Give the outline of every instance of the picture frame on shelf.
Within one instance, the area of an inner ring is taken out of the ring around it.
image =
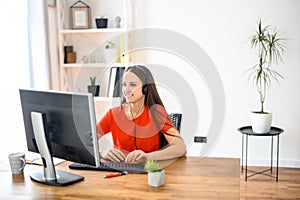
[[[72,29],[88,29],[89,27],[89,9],[86,7],[73,7],[72,9],[71,7],[72,17]]]
[[[84,2],[80,0],[71,5],[70,7],[71,19],[71,28],[74,29],[89,29],[90,27],[90,6],[88,5]]]
[[[51,7],[56,7],[56,0],[47,0],[48,6]]]

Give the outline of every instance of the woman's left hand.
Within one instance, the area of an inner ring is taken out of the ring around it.
[[[130,152],[125,159],[125,162],[137,162],[146,161],[146,156],[148,155],[144,152],[140,150],[135,150],[131,152]]]

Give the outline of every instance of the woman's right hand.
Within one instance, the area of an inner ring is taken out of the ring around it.
[[[125,160],[125,156],[122,151],[118,150],[120,149],[113,148],[109,150],[101,150],[100,153],[100,157],[103,159],[115,162],[121,162]]]

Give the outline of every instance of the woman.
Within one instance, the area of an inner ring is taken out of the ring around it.
[[[139,65],[134,66],[128,67],[123,76],[122,89],[122,103],[120,107],[110,109],[100,121],[97,125],[97,129],[99,136],[99,138],[104,134],[111,132],[114,144],[114,148],[107,150],[100,150],[100,157],[115,162],[143,162],[149,159],[160,160],[176,158],[185,155],[186,149],[184,142],[179,133],[173,125],[166,111],[157,91],[152,74],[146,67]]]

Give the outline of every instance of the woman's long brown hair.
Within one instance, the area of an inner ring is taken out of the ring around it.
[[[160,130],[162,126],[166,123],[165,120],[161,121],[157,119],[165,119],[170,116],[164,116],[168,113],[165,110],[165,108],[157,90],[152,74],[149,69],[144,66],[140,65],[135,65],[127,68],[125,72],[131,72],[133,73],[142,81],[143,87],[147,87],[147,91],[145,95],[145,98],[144,105],[149,107],[151,114],[152,118],[156,124],[159,130]],[[165,148],[168,144],[168,143],[164,135],[165,134],[176,137],[177,136],[173,135],[167,133],[163,131],[160,131],[160,148]],[[157,106],[161,107],[163,108],[165,112],[160,112]],[[126,97],[122,96],[122,102],[125,102],[125,98]],[[173,124],[166,124],[169,125],[173,126]]]

